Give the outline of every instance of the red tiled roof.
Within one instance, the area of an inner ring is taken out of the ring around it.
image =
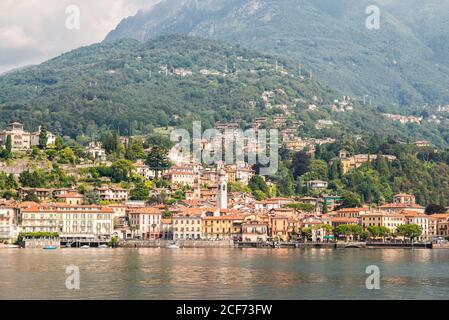
[[[139,214],[156,215],[160,215],[161,213],[161,212],[158,208],[154,207],[146,207],[144,208],[134,208],[128,213],[131,214]]]
[[[332,219],[331,217],[331,222],[334,223],[358,223],[358,219],[357,218],[353,218],[337,217],[333,217]]]

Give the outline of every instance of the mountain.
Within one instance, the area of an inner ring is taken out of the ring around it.
[[[100,129],[118,129],[123,133],[150,130],[149,127],[191,125],[193,120],[202,120],[205,127],[211,127],[218,121],[230,121],[241,119],[243,124],[253,121],[256,117],[276,112],[276,110],[267,110],[263,104],[262,94],[266,91],[281,92],[272,97],[272,105],[291,104],[299,108],[316,96],[316,101],[329,101],[338,94],[303,76],[299,76],[293,64],[283,59],[215,41],[183,36],[164,36],[145,44],[132,40],[120,40],[114,43],[103,43],[77,49],[39,65],[0,76],[0,125],[4,126],[8,121],[17,120],[32,128],[44,123],[57,133],[72,136],[91,133]]]
[[[448,26],[449,2],[437,0],[228,0],[163,0],[149,10],[141,11],[134,16],[123,20],[106,38],[106,42],[124,38],[131,38],[145,42],[160,35],[176,33],[218,39],[253,49],[285,55],[312,70],[318,80],[331,87],[361,97],[368,94],[378,102],[387,104],[394,103],[403,106],[427,104],[444,104],[449,102],[449,39]],[[369,5],[377,5],[380,10],[380,30],[368,30],[365,25],[367,17],[366,10]]]
[[[125,39],[110,43],[101,43],[77,49],[41,64],[0,76],[0,127],[4,127],[9,121],[22,121],[27,128],[34,129],[43,124],[56,134],[74,137],[82,135],[92,136],[107,130],[118,130],[123,134],[146,134],[156,127],[178,127],[191,128],[193,120],[201,120],[203,128],[213,127],[217,121],[227,122],[238,121],[244,129],[258,117],[283,115],[292,129],[297,127],[297,133],[304,136],[337,138],[344,134],[375,134],[395,137],[400,141],[411,139],[426,139],[438,146],[447,146],[449,139],[445,121],[439,125],[428,123],[422,125],[412,124],[402,125],[397,122],[388,121],[375,108],[352,100],[353,110],[346,112],[335,112],[329,107],[337,98],[341,100],[343,96],[338,92],[321,85],[306,72],[298,69],[294,61],[217,41],[186,36],[172,35],[159,37],[144,44],[135,40]],[[302,126],[294,125],[295,121],[302,121]],[[320,121],[325,124],[317,128]]]

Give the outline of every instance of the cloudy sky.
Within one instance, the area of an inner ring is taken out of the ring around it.
[[[121,19],[134,14],[140,9],[146,9],[160,0],[0,0],[0,73],[22,66],[39,63],[72,49],[102,41],[108,32],[115,28]],[[71,17],[65,11],[71,4],[79,8],[80,26],[79,30],[74,29],[70,30],[66,26],[66,20]]]

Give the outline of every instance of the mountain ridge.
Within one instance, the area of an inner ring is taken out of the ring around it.
[[[287,0],[276,1],[266,0],[234,0],[225,2],[214,0],[164,0],[154,6],[151,10],[139,12],[136,16],[125,19],[105,39],[106,43],[121,38],[134,38],[140,41],[147,41],[159,35],[177,33],[221,40],[265,52],[280,54],[299,61],[313,72],[322,83],[347,93],[361,97],[367,95],[384,104],[396,103],[403,106],[426,104],[446,104],[449,100],[449,59],[443,55],[448,47],[449,39],[443,28],[433,31],[436,26],[445,26],[444,13],[449,10],[449,4],[442,4],[434,0],[408,1],[406,6],[395,1],[381,0],[303,0],[299,1]],[[381,11],[381,24],[379,30],[369,30],[365,27],[366,7],[373,4],[379,6]]]

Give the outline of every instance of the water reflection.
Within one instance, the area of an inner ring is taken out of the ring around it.
[[[5,299],[401,299],[405,298],[418,299],[446,298],[449,294],[449,251],[442,250],[348,249],[335,250],[327,249],[184,249],[175,250],[155,249],[93,249],[89,250],[67,249],[46,252],[38,249],[12,250],[0,250],[0,298]],[[65,289],[65,268],[70,265],[79,266],[81,273],[81,291],[72,291]],[[381,270],[381,290],[369,290],[365,289],[366,266],[376,264]]]

